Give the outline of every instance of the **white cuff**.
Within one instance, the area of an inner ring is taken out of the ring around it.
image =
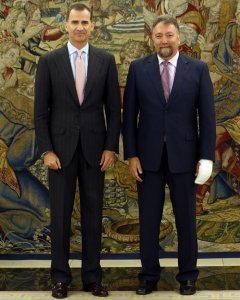
[[[45,154],[49,153],[51,151],[45,151],[45,152],[41,154],[41,158],[44,158]]]
[[[200,159],[199,161],[199,165],[198,174],[195,180],[195,183],[198,184],[202,185],[203,184],[209,179],[212,173],[213,167],[213,161],[204,159]]]

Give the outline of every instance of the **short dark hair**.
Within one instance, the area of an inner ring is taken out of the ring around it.
[[[87,5],[80,3],[75,3],[73,4],[69,7],[67,12],[66,15],[66,21],[68,21],[69,17],[71,11],[74,10],[80,11],[87,10],[90,14],[90,20],[92,20],[92,9],[90,9]]]
[[[152,29],[153,30],[159,23],[170,24],[174,25],[178,31],[179,32],[180,30],[179,25],[177,21],[177,19],[170,15],[165,14],[167,15],[162,15],[159,17],[153,22]]]

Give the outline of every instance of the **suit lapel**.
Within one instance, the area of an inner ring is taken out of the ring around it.
[[[171,105],[171,103],[175,101],[177,95],[181,89],[185,76],[186,73],[188,69],[188,62],[189,62],[186,56],[180,53],[178,60],[176,72],[170,96],[167,105]],[[161,79],[158,59],[156,54],[154,54],[149,57],[148,62],[146,66],[146,70],[148,74],[148,76],[153,83],[154,87],[160,98],[162,103],[166,105]]]
[[[150,78],[150,79],[153,83],[153,85],[159,97],[164,105],[165,105],[165,101],[164,94],[161,81],[160,71],[159,66],[159,62],[156,54],[154,54],[150,56],[147,62],[146,69],[147,73],[148,73],[146,78]]]
[[[171,92],[169,97],[168,104],[169,105],[177,99],[177,95],[179,92],[180,91],[181,93],[181,88],[182,88],[186,72],[187,72],[188,68],[188,58],[180,53],[178,59],[176,71],[172,88]]]
[[[85,94],[83,104],[84,106],[85,101],[87,98],[90,91],[93,86],[94,81],[95,77],[94,74],[96,74],[99,72],[98,70],[101,64],[99,57],[96,53],[95,49],[93,46],[89,45],[89,56],[88,63],[87,80],[85,90]]]
[[[56,56],[55,59],[56,63],[59,68],[61,73],[64,78],[67,85],[72,95],[75,102],[79,105],[78,97],[77,94],[76,89],[75,82],[70,61],[69,56],[69,54],[67,46],[64,46],[59,54],[59,56]]]
[[[59,54],[55,58],[56,63],[59,69],[59,70],[64,77],[67,85],[72,95],[75,102],[79,105],[79,104],[75,83],[72,70],[67,46],[64,46],[61,50]],[[89,56],[88,65],[87,80],[85,89],[85,93],[84,100],[82,106],[84,106],[86,102],[87,98],[88,95],[93,85],[95,77],[94,74],[97,74],[99,68],[101,64],[101,61],[96,53],[96,52],[93,46],[89,45]]]

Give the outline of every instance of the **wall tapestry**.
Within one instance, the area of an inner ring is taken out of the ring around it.
[[[176,17],[179,21],[181,41],[180,50],[191,56],[207,62],[214,87],[215,103],[217,122],[216,159],[212,176],[206,184],[197,187],[197,223],[199,252],[240,252],[240,113],[240,0],[87,0],[82,2],[92,7],[95,29],[91,36],[91,43],[115,54],[119,74],[119,84],[123,95],[129,64],[133,60],[149,54],[153,51],[151,40],[151,26],[157,16],[167,13]],[[47,171],[37,153],[33,118],[34,96],[34,79],[39,57],[45,53],[61,46],[67,42],[68,37],[64,27],[64,17],[68,7],[76,0],[1,0],[0,5],[0,254],[50,254],[50,237]],[[120,138],[120,154],[114,168],[106,173],[105,182],[103,220],[103,253],[128,255],[139,253],[139,238],[138,203],[135,183],[128,170],[127,162],[123,160],[122,147],[122,138]],[[174,218],[169,197],[167,197],[164,210],[164,216],[161,224],[160,247],[164,253],[177,251],[177,239]],[[81,231],[79,197],[77,192],[72,220],[71,253],[81,252]]]

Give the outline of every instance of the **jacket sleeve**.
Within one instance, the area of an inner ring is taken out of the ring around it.
[[[107,134],[105,144],[105,150],[109,150],[118,153],[119,151],[119,140],[121,120],[121,110],[120,91],[118,81],[118,77],[116,65],[114,57],[111,55],[110,57],[108,71],[106,81],[105,104],[105,109],[107,128]]]
[[[48,66],[46,57],[42,56],[44,57],[40,57],[37,70],[35,81],[35,96],[34,113],[34,117],[36,136],[39,153],[41,154],[47,151],[52,151],[53,149],[50,136],[49,127],[49,116],[51,113],[50,109],[51,93],[51,84],[49,68]]]
[[[199,128],[199,159],[204,159],[215,160],[215,153],[216,131],[215,111],[214,104],[214,100],[213,87],[210,76],[207,64],[204,63],[200,77],[199,97],[198,104]]]
[[[127,81],[124,93],[123,108],[123,133],[124,155],[125,160],[134,156],[138,156],[137,147],[137,118],[139,109],[138,106],[138,101],[137,96],[135,72],[133,63],[131,63],[127,77]]]

